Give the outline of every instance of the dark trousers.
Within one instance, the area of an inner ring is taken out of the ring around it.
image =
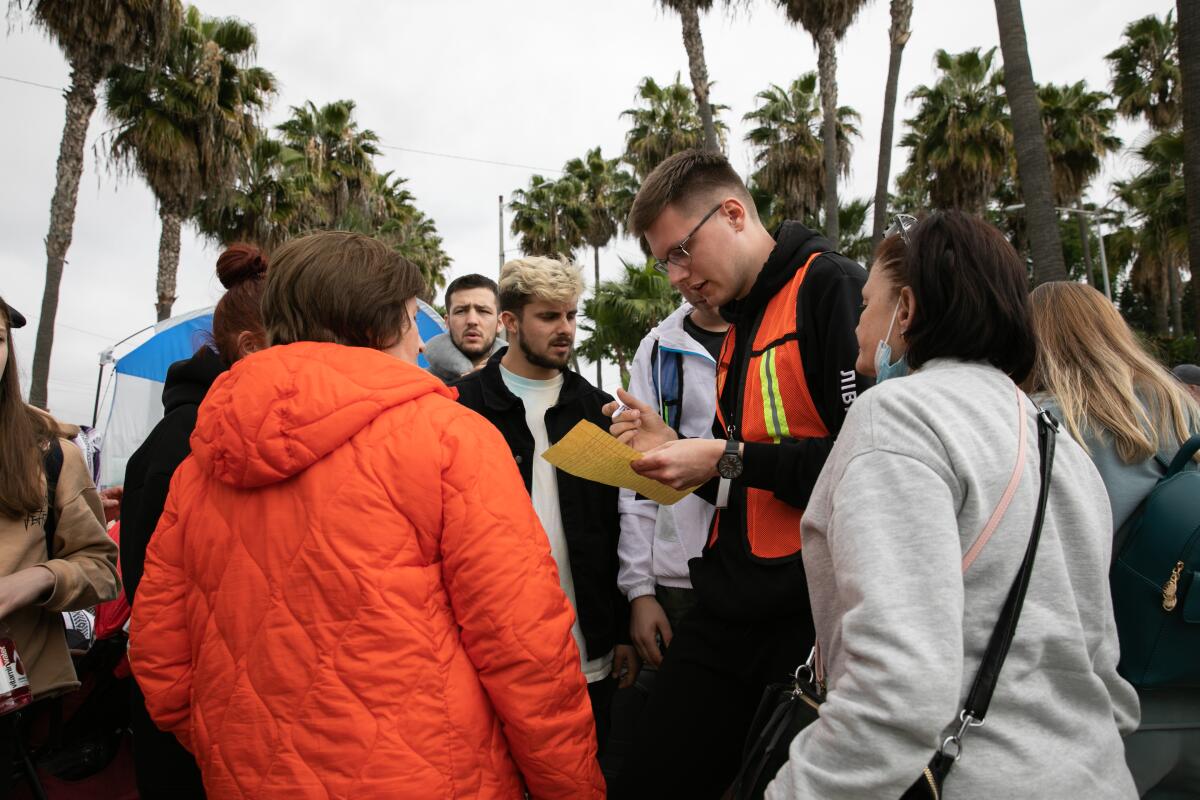
[[[130,726],[133,736],[133,757],[138,790],[141,800],[204,800],[205,794],[200,772],[193,757],[179,742],[173,734],[159,730],[146,710],[144,697],[136,682],[130,693]]]
[[[616,690],[616,681],[611,675],[599,680],[588,684],[588,692],[596,728],[598,751],[598,758],[604,756],[611,728],[612,701]]]
[[[806,659],[814,638],[811,620],[802,617],[761,621],[729,621],[716,617],[700,604],[684,617],[667,652],[635,735],[635,745],[619,780],[610,789],[610,797],[617,799],[684,797],[694,800],[720,798],[736,776],[749,726],[767,684],[784,680]]]

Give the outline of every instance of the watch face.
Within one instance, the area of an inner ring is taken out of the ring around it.
[[[721,477],[729,479],[737,478],[741,474],[743,465],[740,457],[736,454],[726,454],[721,457],[718,462],[717,467],[718,472]]]

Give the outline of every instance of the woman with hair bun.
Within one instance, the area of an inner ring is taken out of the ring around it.
[[[217,276],[226,290],[214,309],[212,340],[200,347],[191,358],[171,365],[163,390],[164,417],[128,461],[122,503],[121,568],[127,600],[132,604],[142,575],[146,550],[164,507],[171,479],[176,469],[191,452],[190,437],[195,426],[198,408],[216,378],[242,357],[265,346],[266,337],[259,309],[267,270],[267,256],[251,244],[234,244],[221,254],[216,265]],[[145,800],[156,798],[204,798],[201,779],[193,759],[172,734],[159,731],[146,712],[144,699],[139,689],[132,696],[132,721],[135,765],[140,796]]]

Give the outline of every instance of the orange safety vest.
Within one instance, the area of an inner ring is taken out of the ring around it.
[[[723,344],[716,374],[717,397],[721,399],[728,379],[737,336],[753,335],[753,340],[741,373],[731,377],[736,381],[735,408],[736,419],[728,421],[719,401],[716,413],[727,435],[745,442],[779,443],[785,439],[824,438],[830,435],[813,402],[805,380],[797,323],[798,296],[809,266],[823,253],[814,253],[768,304],[756,324],[742,330],[732,327]],[[753,560],[770,562],[791,560],[799,557],[801,546],[800,524],[804,511],[776,498],[772,491],[746,487],[744,504],[746,543]],[[721,509],[711,528],[709,547],[717,541]]]

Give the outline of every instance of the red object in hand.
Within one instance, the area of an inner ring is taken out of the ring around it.
[[[0,622],[0,715],[8,714],[25,706],[32,702],[32,695],[28,678],[16,649],[15,643],[7,626]]]

